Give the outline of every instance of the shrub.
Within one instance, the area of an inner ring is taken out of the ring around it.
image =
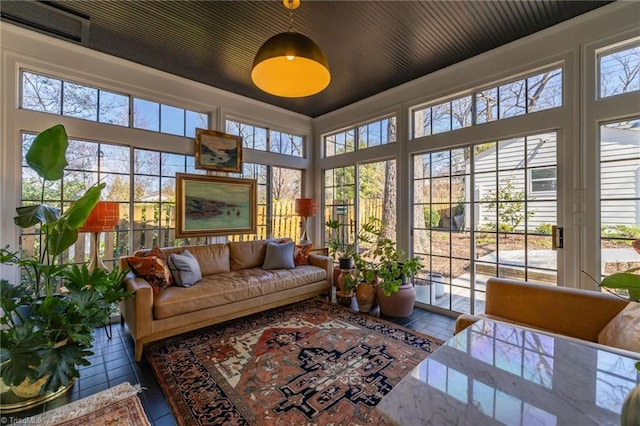
[[[435,210],[433,210],[429,207],[424,207],[424,216],[425,224],[432,228],[437,227],[438,227],[441,219],[440,214]]]
[[[544,223],[542,224],[541,224],[535,228],[534,233],[544,235],[551,235],[552,233],[552,225],[550,224]]]

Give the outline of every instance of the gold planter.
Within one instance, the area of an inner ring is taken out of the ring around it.
[[[71,379],[68,385],[62,386],[55,392],[50,392],[40,395],[39,392],[47,377],[39,378],[35,383],[30,383],[28,379],[17,386],[9,386],[2,382],[2,395],[0,399],[0,411],[3,413],[14,413],[39,405],[52,400],[64,394],[73,387],[76,379]]]

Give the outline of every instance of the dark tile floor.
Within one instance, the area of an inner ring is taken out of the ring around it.
[[[80,377],[67,394],[41,406],[15,414],[2,414],[0,420],[3,425],[14,423],[18,419],[34,415],[85,397],[124,382],[141,385],[144,391],[139,395],[146,413],[153,426],[176,425],[175,421],[168,404],[150,366],[145,359],[139,363],[134,362],[134,346],[133,341],[126,327],[116,323],[111,326],[112,338],[108,338],[106,328],[96,329],[93,350],[94,354],[90,359],[91,365],[80,369]],[[393,322],[446,341],[453,334],[455,319],[446,316],[416,308],[409,318],[384,318]]]

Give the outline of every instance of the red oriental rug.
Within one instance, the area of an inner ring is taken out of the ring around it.
[[[437,348],[442,341],[377,318],[354,312],[339,305],[314,299],[227,322],[151,344],[146,353],[179,425],[325,425],[390,424],[374,407],[415,366]]]

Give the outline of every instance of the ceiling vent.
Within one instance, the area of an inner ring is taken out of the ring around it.
[[[2,3],[2,7],[0,10],[0,16],[2,20],[7,22],[52,36],[84,45],[88,45],[89,37],[89,18],[72,13],[39,1],[8,1]]]

